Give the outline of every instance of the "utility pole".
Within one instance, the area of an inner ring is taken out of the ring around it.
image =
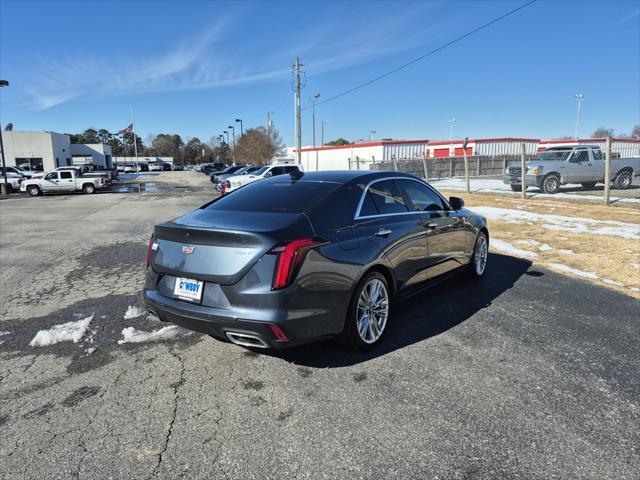
[[[296,149],[297,153],[296,156],[298,165],[301,165],[301,91],[302,87],[301,82],[301,67],[303,66],[300,62],[300,58],[296,56],[296,62],[293,67],[293,72],[295,83],[294,91],[295,93],[295,121],[296,143]]]
[[[375,136],[376,132],[375,130],[371,130],[369,133],[369,141],[372,141]]]
[[[583,101],[584,96],[579,93],[575,95],[575,96],[577,103],[576,129],[575,138],[577,141],[579,138],[579,123],[581,110],[581,106]]]
[[[6,164],[4,144],[2,138],[2,132],[0,128],[0,151],[3,171],[3,175],[4,183],[0,185],[1,189],[1,195],[4,196],[8,195],[9,188],[8,184]],[[0,87],[9,87],[9,82],[6,80],[0,80]]]
[[[269,139],[273,138],[272,137],[272,118],[273,112],[267,112],[267,130]]]
[[[321,121],[321,147],[324,147],[324,129],[327,123],[325,121]]]
[[[455,152],[454,149],[452,142],[453,140],[453,131],[456,120],[455,118],[451,118],[449,121],[450,125],[450,141],[449,152],[451,157],[453,157]]]

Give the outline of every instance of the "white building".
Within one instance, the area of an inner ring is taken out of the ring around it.
[[[640,139],[628,138],[612,138],[612,156],[625,158],[630,157],[640,157]],[[599,146],[604,153],[606,145],[606,138],[589,138],[575,140],[571,139],[555,140],[544,140],[539,142],[538,151],[544,151],[548,148],[557,147],[573,144],[583,144]]]
[[[170,164],[173,169],[174,159],[173,157],[144,156],[139,156],[137,157],[113,157],[114,165],[131,164],[135,164],[137,159],[137,163],[153,163]]]
[[[524,143],[526,154],[531,155],[535,154],[538,148],[539,139],[521,138],[515,138],[508,137],[504,138],[493,138],[469,139],[467,145],[467,155],[488,156],[515,155],[519,155],[521,151],[521,144]],[[429,141],[427,148],[427,158],[461,157],[464,154],[463,149],[464,140],[456,140],[448,141]]]
[[[32,131],[1,131],[5,152],[5,160],[7,165],[20,167],[38,171],[49,171],[62,166],[68,166],[77,163],[89,163],[111,169],[111,150],[110,146],[100,144],[94,145],[71,144],[69,135],[44,131],[40,132]]]
[[[372,168],[376,163],[408,158],[423,158],[425,154],[428,140],[383,140],[333,146],[309,147],[301,147],[301,161],[303,170],[307,171],[324,170],[347,170],[354,169],[367,170]],[[288,155],[295,157],[296,149],[287,149]]]

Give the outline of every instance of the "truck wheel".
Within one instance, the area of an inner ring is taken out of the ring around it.
[[[522,190],[522,186],[518,184],[510,184],[512,191],[517,192],[521,192]]]
[[[39,187],[35,185],[34,185],[27,187],[27,191],[30,196],[35,197],[40,195],[41,193],[41,191]]]
[[[596,184],[596,182],[585,182],[581,183],[581,185],[584,190],[592,190],[595,188]]]
[[[631,172],[625,170],[620,172],[615,176],[614,180],[613,185],[615,189],[627,189],[631,188],[632,184],[632,176]]]
[[[544,178],[542,184],[542,189],[544,193],[553,194],[557,193],[560,189],[560,178],[556,175],[549,175]]]
[[[95,186],[92,184],[85,184],[82,189],[84,193],[89,194],[91,194],[95,192]]]

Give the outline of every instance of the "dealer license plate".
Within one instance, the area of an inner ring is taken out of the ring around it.
[[[179,298],[191,301],[200,301],[201,297],[202,297],[203,285],[204,282],[186,278],[177,277],[175,282],[174,293]]]

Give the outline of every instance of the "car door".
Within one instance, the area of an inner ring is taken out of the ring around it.
[[[426,184],[416,179],[402,179],[397,180],[412,204],[414,209],[421,212],[422,218],[421,222],[426,240],[426,261],[428,272],[428,278],[434,278],[468,263],[471,247],[468,240],[468,227],[464,213],[451,210],[445,200],[434,190]]]
[[[59,183],[59,172],[51,172],[44,176],[41,182],[41,188],[43,192],[56,192],[61,190]]]
[[[58,185],[60,191],[75,191],[76,188],[75,181],[72,171],[63,171],[65,170],[59,172],[59,180]]]
[[[375,181],[369,184],[362,197],[356,214],[355,225],[356,235],[361,239],[370,241],[375,244],[383,256],[387,259],[394,270],[398,289],[402,290],[418,284],[427,279],[426,248],[426,240],[423,225],[423,215],[419,212],[412,212],[408,201],[394,180],[389,178]]]
[[[563,175],[565,183],[578,183],[590,181],[590,173],[593,166],[590,160],[589,151],[586,149],[574,149],[568,160],[564,175]]]

